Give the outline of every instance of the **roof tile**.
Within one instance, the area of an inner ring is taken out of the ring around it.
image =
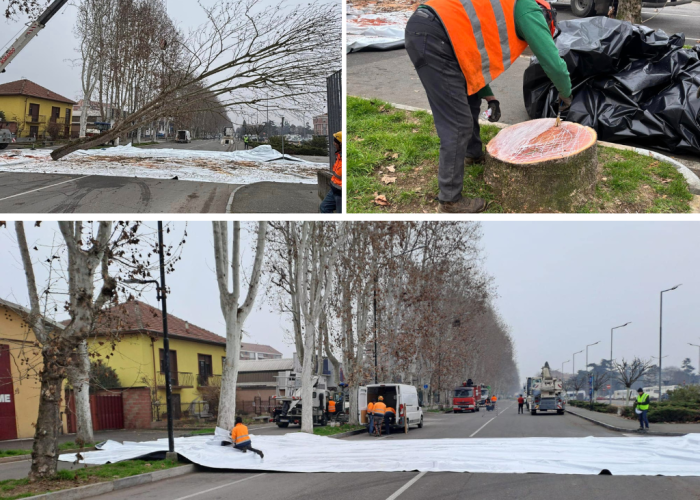
[[[23,95],[56,101],[71,104],[75,104],[75,102],[29,80],[21,80],[0,84],[0,96],[15,95]]]

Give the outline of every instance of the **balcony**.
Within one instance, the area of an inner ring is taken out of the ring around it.
[[[201,374],[197,376],[197,383],[199,387],[221,387],[221,381],[222,375],[201,375]]]
[[[193,373],[181,372],[171,372],[171,378],[172,388],[193,388],[194,377]],[[159,388],[165,388],[166,384],[165,376],[165,372],[158,372],[158,377],[157,384]]]
[[[45,123],[46,121],[46,116],[44,115],[26,115],[25,120],[25,122],[29,124],[40,123]]]

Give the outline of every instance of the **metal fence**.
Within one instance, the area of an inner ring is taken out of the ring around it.
[[[338,70],[327,78],[327,97],[328,119],[328,128],[329,158],[329,166],[331,171],[335,161],[335,150],[333,134],[342,130],[342,71]]]

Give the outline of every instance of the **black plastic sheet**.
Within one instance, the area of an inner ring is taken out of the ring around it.
[[[683,34],[667,35],[665,32],[604,17],[586,18],[559,22],[562,33],[556,40],[556,45],[570,72],[574,93],[571,107],[561,118],[595,128],[601,140],[634,142],[646,147],[654,147],[676,152],[700,155],[700,99],[696,96],[700,85],[700,45],[690,49],[683,49],[685,38]],[[558,109],[558,92],[541,67],[536,58],[532,58],[531,65],[525,70],[523,88],[525,104],[530,118],[555,117]]]

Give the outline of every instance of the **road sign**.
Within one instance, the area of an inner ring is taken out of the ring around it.
[[[429,386],[426,384],[422,387],[427,390]]]
[[[611,389],[611,385],[607,385],[607,389]]]

